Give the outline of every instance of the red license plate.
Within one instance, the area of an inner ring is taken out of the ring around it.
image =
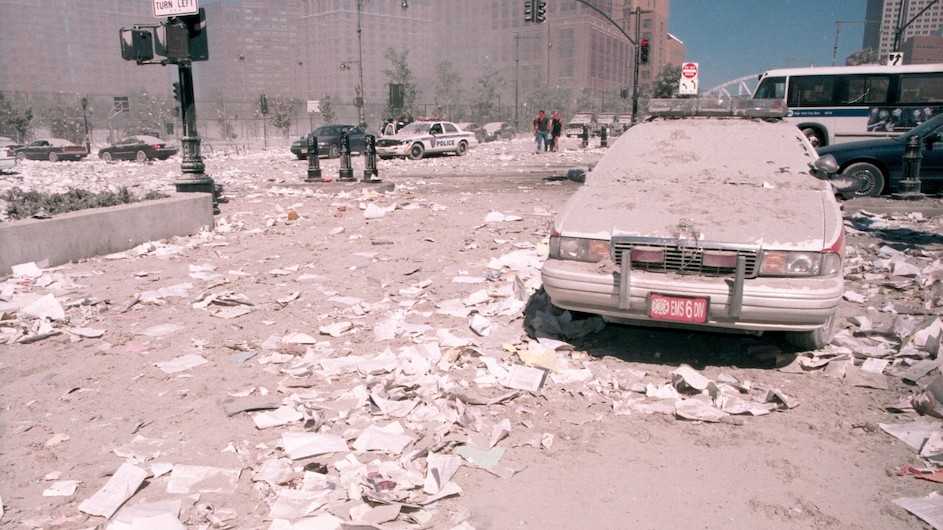
[[[656,293],[651,293],[649,299],[649,314],[650,318],[657,320],[697,323],[703,323],[707,321],[708,313],[708,299],[703,297],[683,297],[664,295]]]

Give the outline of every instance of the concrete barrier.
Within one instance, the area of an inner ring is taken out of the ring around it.
[[[57,215],[51,219],[30,219],[0,224],[0,276],[10,275],[13,265],[29,262],[39,262],[46,259],[51,267],[73,261],[127,250],[145,242],[177,236],[186,236],[214,226],[212,195],[207,193],[188,193],[173,197],[111,207],[85,210]]]

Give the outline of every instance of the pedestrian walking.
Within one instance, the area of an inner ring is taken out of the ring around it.
[[[550,151],[557,151],[558,147],[558,140],[562,133],[562,119],[558,112],[555,110],[551,112],[550,131],[550,139],[549,141]]]
[[[536,152],[540,154],[542,147],[544,151],[548,148],[549,134],[549,120],[545,114],[544,110],[540,110],[533,122],[533,129],[535,136],[536,148]]]

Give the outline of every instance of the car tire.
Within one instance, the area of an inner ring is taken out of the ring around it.
[[[860,162],[849,165],[841,174],[853,178],[856,184],[854,192],[855,196],[863,196],[876,197],[881,195],[885,186],[885,177],[879,168],[872,164],[864,162]]]
[[[59,159],[58,155],[54,152],[50,152],[48,156],[48,160],[51,162],[58,162]]]
[[[459,156],[463,156],[467,153],[468,147],[467,143],[465,141],[461,141],[458,145],[456,149],[456,154]]]
[[[795,347],[803,351],[809,351],[821,349],[828,345],[835,336],[835,327],[836,315],[832,314],[824,325],[811,331],[793,332],[785,332],[785,338],[786,342]]]
[[[340,150],[338,145],[336,144],[332,144],[329,149],[328,157],[331,158],[339,158],[340,156]]]
[[[16,157],[15,157],[18,162],[22,162],[26,160],[27,159],[25,153],[21,152],[20,152],[16,154]]]
[[[424,154],[424,146],[420,143],[414,143],[410,149],[408,155],[411,160],[419,160],[423,158]]]
[[[100,159],[106,162],[110,162],[112,161],[112,157],[111,153],[107,152],[104,152],[99,155]]]
[[[141,150],[140,150],[136,152],[135,159],[138,162],[145,163],[148,159],[148,158],[145,152]]]
[[[305,160],[307,157],[308,156],[303,154],[299,154],[297,155],[296,155],[298,160]]]

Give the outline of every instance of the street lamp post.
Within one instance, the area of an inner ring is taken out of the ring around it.
[[[86,151],[90,153],[90,139],[88,121],[87,114],[88,100],[87,96],[82,98],[80,102],[82,107],[83,112],[83,116],[85,139],[85,143]]]
[[[359,86],[356,92],[355,104],[358,109],[358,117],[360,125],[366,125],[364,112],[365,100],[365,88],[364,83],[363,60],[362,37],[362,14],[365,6],[370,0],[357,0],[357,26],[358,62]],[[408,0],[401,0],[401,8],[404,10],[408,9]]]

